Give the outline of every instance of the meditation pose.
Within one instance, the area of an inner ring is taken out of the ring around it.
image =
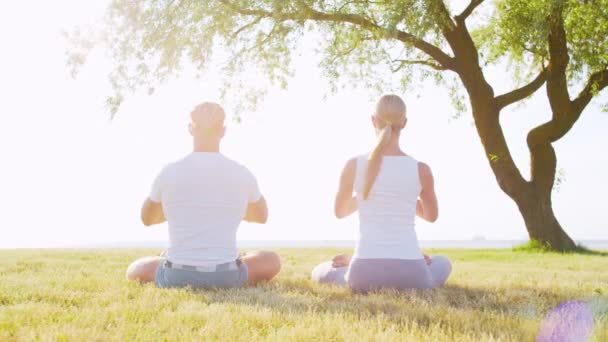
[[[397,95],[384,95],[378,102],[371,121],[379,138],[377,145],[371,153],[350,159],[343,169],[335,202],[335,215],[340,219],[359,211],[359,239],[353,256],[339,255],[331,261],[320,264],[312,272],[313,281],[348,286],[357,293],[382,288],[406,289],[415,288],[432,288],[445,283],[451,271],[451,263],[447,258],[440,256],[424,256],[419,246],[415,229],[415,216],[434,223],[438,216],[438,208],[432,172],[429,166],[413,158],[402,151],[399,145],[400,134],[407,122],[405,102]]]
[[[226,131],[224,124],[225,113],[221,106],[215,103],[205,102],[195,107],[191,113],[190,132],[193,138],[193,152],[179,160],[166,166],[155,179],[149,196],[145,201],[141,210],[141,217],[144,225],[148,226],[168,221],[169,247],[162,256],[148,257],[137,260],[128,267],[126,274],[128,279],[143,282],[154,281],[158,287],[225,288],[238,287],[272,279],[279,271],[281,266],[277,253],[265,251],[249,252],[239,257],[236,242],[236,232],[241,221],[266,223],[268,212],[266,202],[259,189],[256,179],[248,169],[220,153],[220,143]]]

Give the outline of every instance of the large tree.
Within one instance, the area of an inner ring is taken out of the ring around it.
[[[105,45],[114,60],[115,68],[110,76],[115,92],[107,101],[114,113],[122,101],[125,91],[143,88],[152,91],[157,84],[180,72],[183,64],[191,64],[201,71],[208,67],[214,51],[220,51],[227,89],[238,81],[241,71],[252,68],[266,76],[268,80],[285,86],[291,72],[290,58],[304,34],[317,34],[322,59],[321,66],[332,86],[349,82],[382,88],[390,81],[406,89],[428,77],[447,87],[453,95],[457,107],[462,108],[461,91],[467,95],[470,109],[490,167],[502,191],[515,201],[524,219],[530,238],[557,250],[576,249],[575,243],[563,230],[553,212],[551,199],[556,171],[556,155],[552,144],[568,133],[588,105],[608,84],[608,0],[471,0],[455,12],[453,2],[434,0],[349,1],[345,0],[254,0],[158,0],[152,1],[114,0],[106,13],[104,23],[88,36],[75,31],[69,36],[75,43],[70,52],[69,63],[76,71],[85,60],[86,53],[97,44]],[[531,161],[530,179],[525,179],[513,161],[500,122],[500,114],[503,109],[530,96],[544,86],[549,102],[550,120],[532,129],[527,138]],[[496,94],[484,73],[490,67],[503,68],[508,78],[519,81],[521,86],[502,94]],[[483,15],[471,17],[480,10]]]

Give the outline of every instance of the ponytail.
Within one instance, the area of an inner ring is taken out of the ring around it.
[[[386,123],[386,125],[382,129],[379,135],[379,138],[376,146],[370,154],[368,158],[368,162],[364,180],[363,193],[363,199],[366,200],[377,177],[379,172],[382,160],[382,151],[387,144],[390,140],[392,133],[392,126],[390,123]]]
[[[378,141],[375,147],[368,157],[368,163],[365,175],[362,195],[364,200],[368,199],[371,190],[379,173],[382,161],[382,154],[386,146],[391,139],[393,129],[399,127],[400,130],[405,123],[406,117],[406,107],[404,101],[397,95],[389,94],[381,97],[376,105],[376,110],[374,115],[376,118],[376,128],[382,127],[378,135]]]

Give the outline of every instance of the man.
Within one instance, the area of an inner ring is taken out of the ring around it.
[[[158,287],[188,287],[196,288],[219,287],[236,287],[272,279],[281,269],[280,257],[274,252],[263,251],[251,252],[239,257],[236,245],[236,232],[241,220],[263,224],[267,221],[268,211],[266,202],[259,189],[256,179],[247,168],[229,159],[220,153],[220,143],[225,134],[225,112],[219,104],[206,102],[195,107],[191,114],[190,132],[193,138],[193,152],[182,159],[166,166],[156,178],[149,196],[145,201],[141,210],[142,223],[148,226],[168,221],[170,245],[162,257],[140,258],[127,268],[126,279],[144,282],[154,281]]]

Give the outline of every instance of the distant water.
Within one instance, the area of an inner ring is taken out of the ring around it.
[[[471,249],[492,249],[511,248],[527,242],[527,240],[494,240],[476,239],[474,240],[423,240],[419,241],[421,248],[448,248]],[[260,247],[292,247],[296,248],[329,247],[353,248],[357,242],[353,240],[319,240],[297,241],[283,241],[262,240],[258,241],[238,241],[239,247],[251,248]],[[608,240],[581,240],[576,243],[591,249],[598,250],[608,250]]]
[[[300,241],[294,240],[245,240],[236,242],[239,248],[260,248],[264,247],[279,248],[316,248],[320,247],[353,248],[357,242],[353,240],[304,240]],[[422,248],[447,248],[470,249],[492,249],[511,248],[524,243],[528,240],[496,240],[474,239],[472,240],[421,240],[420,244]],[[64,246],[52,246],[55,247],[78,248],[167,248],[167,241],[125,241],[123,242],[108,242],[70,245]],[[577,243],[594,250],[608,250],[608,240],[579,240]]]

